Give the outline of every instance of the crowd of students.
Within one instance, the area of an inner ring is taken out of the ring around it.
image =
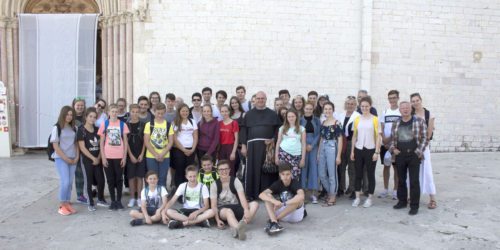
[[[345,196],[351,198],[353,207],[359,206],[364,198],[362,206],[368,208],[374,204],[376,162],[380,160],[383,165],[384,189],[377,197],[399,200],[393,209],[410,208],[409,215],[417,215],[421,193],[429,195],[428,209],[437,208],[429,146],[434,128],[434,117],[422,104],[422,97],[417,93],[410,95],[410,101],[399,102],[399,93],[396,89],[388,92],[389,107],[378,115],[367,92],[361,89],[356,96],[348,96],[344,102],[344,110],[336,110],[333,101],[326,96],[310,90],[306,98],[299,95],[291,100],[288,90],[280,90],[272,111],[264,106],[268,96],[260,91],[247,101],[245,86],[238,86],[226,105],[228,95],[224,90],[216,91],[216,103],[211,103],[212,89],[205,87],[202,92],[192,94],[190,107],[172,93],[168,93],[163,104],[159,92],[152,92],[149,97],[141,96],[127,109],[126,99],[121,98],[108,106],[106,100],[98,99],[94,106],[87,108],[84,99],[75,98],[71,106],[63,106],[49,139],[54,149],[53,157],[60,178],[59,215],[69,215],[77,212],[70,203],[74,179],[78,202],[88,204],[88,211],[95,211],[97,206],[107,207],[111,211],[123,209],[122,197],[124,182],[130,193],[129,208],[139,207],[130,211],[132,226],[156,223],[163,223],[174,229],[192,226],[210,227],[210,219],[221,229],[228,225],[233,237],[244,240],[246,236],[246,225],[252,221],[259,207],[258,198],[263,202],[269,218],[266,228],[266,233],[275,234],[284,229],[280,222],[300,222],[306,215],[305,202],[316,204],[321,201],[324,207],[335,206],[337,198]],[[391,166],[394,174],[394,188],[392,194],[388,189]],[[105,180],[109,191],[109,203],[104,196]],[[182,204],[182,208],[174,209],[176,201]],[[259,152],[267,154],[257,160]],[[263,144],[251,144],[257,140]],[[272,134],[266,137],[258,134]]]

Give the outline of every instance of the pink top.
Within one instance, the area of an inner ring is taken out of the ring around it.
[[[123,141],[122,134],[120,130],[120,123],[121,121],[117,119],[115,122],[109,121],[109,124],[107,128],[105,141],[104,142],[104,148],[102,149],[107,159],[122,159],[124,156],[124,146]],[[100,126],[98,131],[98,135],[104,138],[104,133],[105,121]],[[125,137],[129,132],[128,126],[124,123],[123,130],[123,136]]]

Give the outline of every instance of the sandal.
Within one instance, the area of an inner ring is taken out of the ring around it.
[[[433,209],[437,208],[437,202],[434,200],[430,200],[429,204],[428,205],[428,209]]]
[[[328,207],[336,205],[336,200],[327,200],[325,204],[322,205],[322,207]]]

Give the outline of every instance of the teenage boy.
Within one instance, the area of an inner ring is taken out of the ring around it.
[[[220,178],[216,171],[213,171],[213,160],[211,156],[209,155],[203,155],[201,159],[201,167],[202,167],[197,175],[197,182],[201,183],[207,186],[207,188],[210,188],[211,184],[215,182],[215,181]]]
[[[307,101],[312,103],[314,104],[314,108],[316,108],[318,96],[319,96],[317,92],[313,90],[308,93],[308,97]]]
[[[266,210],[269,217],[268,223],[265,230],[270,236],[284,230],[284,227],[279,224],[279,221],[289,222],[294,223],[302,221],[307,214],[304,205],[304,191],[301,186],[301,185],[297,179],[292,179],[291,165],[287,164],[279,165],[279,175],[280,179],[275,182],[267,189],[262,192],[259,197],[265,204]]]
[[[215,104],[211,103],[212,91],[213,90],[209,87],[204,87],[202,90],[203,101],[202,105],[204,105],[208,104],[212,106],[212,115],[215,119],[216,118],[220,117],[220,113],[218,108],[217,108]]]
[[[210,227],[210,224],[208,220],[214,216],[213,210],[209,209],[209,192],[207,187],[197,181],[197,168],[193,165],[191,165],[186,168],[186,177],[188,181],[181,184],[177,189],[172,199],[168,202],[165,210],[166,216],[171,219],[168,224],[169,229],[177,229],[193,225],[197,225],[203,227]],[[177,200],[177,199],[182,196],[182,202],[183,208],[176,210],[171,208]]]
[[[246,90],[244,86],[241,85],[236,87],[236,95],[238,99],[241,104],[244,111],[247,112],[252,108],[251,101],[246,100]]]
[[[139,120],[139,112],[140,108],[138,104],[131,104],[129,108],[130,116],[129,120],[126,123],[129,129],[128,140],[128,155],[127,166],[128,180],[131,198],[128,204],[129,209],[136,204],[140,207],[141,203],[140,191],[142,190],[143,183],[143,179],[145,175],[145,166],[146,164],[144,158],[145,149],[144,140],[144,128],[145,124]],[[139,196],[136,198],[136,194]]]
[[[222,105],[224,105],[226,100],[227,100],[227,95],[226,91],[222,90],[220,90],[216,92],[216,107],[218,111],[218,116],[213,116],[217,118],[218,121],[222,121],[223,119],[223,118],[220,112]]]
[[[283,105],[289,109],[291,106],[290,101],[289,103],[290,98],[290,94],[288,90],[287,89],[283,89],[279,91],[279,98],[283,100]]]
[[[192,102],[193,106],[190,109],[190,113],[189,118],[194,120],[197,125],[201,120],[202,118],[202,95],[199,93],[197,92],[192,94]]]
[[[172,93],[167,93],[166,96],[165,100],[166,108],[165,116],[164,117],[167,122],[172,123],[173,123],[176,116],[176,112],[175,108],[176,102],[176,96]]]
[[[393,168],[394,182],[394,188],[392,194],[392,199],[397,201],[398,177],[396,165],[392,163],[391,155],[388,151],[391,145],[391,133],[393,124],[397,121],[401,119],[401,114],[399,110],[398,104],[399,100],[399,92],[396,90],[390,90],[388,93],[388,99],[390,106],[390,108],[382,112],[380,120],[381,124],[382,134],[382,145],[380,149],[380,156],[381,162],[384,167],[383,171],[384,189],[378,196],[380,198],[385,198],[390,195],[388,190],[389,184],[390,172],[391,164]]]
[[[150,122],[155,117],[149,111],[149,101],[148,97],[144,96],[140,96],[138,99],[138,104],[140,108],[139,113],[139,120],[144,123]]]
[[[158,185],[166,187],[166,181],[169,165],[170,167],[170,149],[172,148],[174,140],[173,139],[174,132],[171,124],[164,119],[166,107],[163,103],[157,103],[155,111],[155,118],[150,122],[146,123],[144,130],[144,141],[147,149],[146,156],[147,171],[152,170],[159,173],[159,183]]]
[[[218,162],[217,168],[220,178],[210,187],[211,201],[211,206],[214,212],[218,229],[224,229],[226,221],[231,229],[231,233],[233,237],[242,240],[246,240],[246,225],[251,222],[256,213],[259,206],[257,201],[247,202],[242,183],[236,178],[230,176],[230,161],[226,160],[222,160]]]

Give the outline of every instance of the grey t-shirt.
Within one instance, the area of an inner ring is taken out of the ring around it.
[[[231,204],[235,205],[239,204],[239,203],[237,195],[239,194],[233,194],[230,189],[230,183],[228,182],[226,183],[222,183],[222,190],[220,194],[220,196],[218,196],[218,189],[216,184],[215,183],[210,186],[210,196],[217,199],[217,206],[219,207],[225,205],[231,205]],[[234,185],[236,189],[237,192],[244,192],[244,189],[242,183],[238,180],[240,179],[235,179]]]
[[[164,116],[165,120],[167,120],[167,122],[172,123],[173,123],[176,116],[176,111],[174,110],[171,112],[166,112]]]
[[[70,158],[75,158],[76,156],[76,133],[71,127],[65,126],[65,127],[61,129],[61,133],[59,138],[59,135],[58,137],[57,126],[54,126],[52,130],[50,143],[58,142],[61,149],[66,156]],[[53,158],[60,158],[62,157],[58,156],[56,152],[53,153]]]

